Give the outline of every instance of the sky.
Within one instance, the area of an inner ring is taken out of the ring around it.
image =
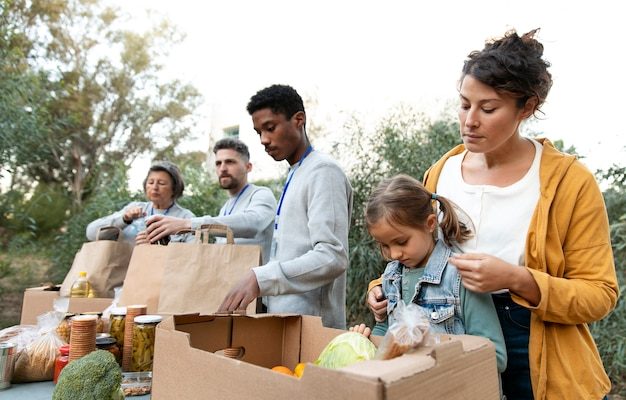
[[[208,134],[219,135],[222,127],[239,123],[241,136],[254,151],[261,149],[244,108],[250,96],[260,89],[275,83],[290,84],[304,97],[315,101],[314,122],[326,126],[335,135],[342,135],[343,124],[352,115],[357,115],[370,127],[402,103],[433,116],[442,111],[445,104],[458,98],[457,83],[463,62],[470,51],[481,49],[487,39],[501,36],[511,28],[521,33],[540,27],[539,39],[545,45],[544,56],[552,65],[553,87],[543,108],[545,115],[532,125],[534,130],[553,140],[562,139],[566,146],[574,145],[590,169],[609,168],[613,163],[624,164],[626,133],[621,117],[626,105],[625,51],[626,33],[618,27],[623,13],[618,12],[618,3],[607,0],[558,2],[534,1],[514,2],[485,0],[465,1],[299,1],[265,1],[110,0],[131,15],[138,28],[149,22],[144,13],[148,8],[166,16],[187,34],[185,41],[173,48],[164,73],[192,84],[200,90],[205,101],[198,111],[203,117],[198,138],[185,144],[191,148],[208,148]],[[268,155],[261,154],[257,160],[268,170],[273,169]]]

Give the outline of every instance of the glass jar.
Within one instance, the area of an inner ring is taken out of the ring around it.
[[[100,350],[105,350],[110,352],[115,358],[119,365],[121,362],[121,354],[115,338],[108,336],[110,337],[100,337],[96,338],[96,347]]]
[[[109,321],[109,332],[112,337],[116,339],[119,348],[123,350],[126,312],[127,312],[126,307],[115,307],[111,309]]]
[[[75,315],[72,313],[66,313],[64,318],[59,324],[56,329],[56,332],[61,339],[66,343],[69,343],[70,339],[71,327],[71,317]]]
[[[105,333],[104,330],[104,322],[102,319],[102,313],[100,312],[83,312],[85,313],[81,313],[81,315],[94,315],[97,317],[96,322],[96,333]]]
[[[154,352],[156,326],[163,318],[157,315],[141,315],[134,318],[132,342],[131,371],[151,371]]]
[[[69,344],[64,344],[59,349],[59,353],[56,357],[54,367],[53,381],[56,385],[59,376],[63,368],[68,364],[69,360]]]

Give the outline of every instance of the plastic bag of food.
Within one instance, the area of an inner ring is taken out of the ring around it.
[[[314,364],[324,367],[336,369],[348,366],[360,361],[369,360],[373,358],[376,352],[376,347],[370,340],[361,334],[356,332],[347,332],[337,336],[327,344]]]
[[[60,321],[64,318],[65,314],[57,311],[51,311],[37,317],[38,322],[37,329],[37,337],[23,349],[16,354],[15,367],[12,381],[16,383],[52,380],[54,372],[54,365],[59,347],[64,344],[63,340],[56,334],[56,329]]]
[[[385,360],[395,358],[417,347],[425,341],[430,325],[429,321],[418,305],[412,303],[405,305],[403,301],[399,301],[392,314],[394,322],[389,327],[378,349],[374,359]]]
[[[16,354],[22,350],[38,337],[37,326],[33,325],[16,325],[0,330],[0,342],[10,342],[16,344]]]

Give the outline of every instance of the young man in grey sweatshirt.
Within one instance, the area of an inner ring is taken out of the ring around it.
[[[346,323],[345,318],[346,272],[348,265],[348,236],[352,204],[352,188],[342,169],[332,158],[312,148],[305,131],[306,115],[301,97],[292,87],[283,85],[274,85],[257,92],[251,99],[246,109],[252,117],[254,127],[267,153],[277,161],[287,160],[290,166],[288,176],[277,208],[269,263],[254,268],[232,287],[219,308],[219,312],[229,312],[243,309],[258,296],[263,296],[269,313],[292,313],[321,316],[324,326],[345,329]]]

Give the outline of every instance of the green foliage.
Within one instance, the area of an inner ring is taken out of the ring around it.
[[[609,184],[609,188],[603,193],[605,200],[610,223],[611,235],[615,264],[621,295],[613,312],[607,317],[591,325],[592,332],[602,358],[603,363],[613,383],[612,393],[617,393],[626,397],[626,334],[624,328],[626,324],[626,301],[623,296],[626,291],[626,167],[614,166],[607,170],[598,172],[599,178]]]
[[[406,173],[421,180],[426,169],[448,150],[460,142],[458,125],[451,116],[434,121],[409,109],[401,108],[383,120],[373,134],[369,134],[361,127],[356,119],[347,126],[349,140],[339,149],[340,153],[351,154],[351,159],[357,160],[348,170],[353,190],[353,210],[349,237],[350,255],[350,268],[348,272],[347,319],[350,324],[366,321],[369,325],[373,325],[373,319],[365,304],[365,295],[369,281],[380,276],[386,264],[382,258],[378,248],[367,231],[364,219],[364,209],[370,193],[381,179],[400,173]]]
[[[127,188],[127,168],[121,163],[116,168],[108,172],[101,174],[101,180],[95,193],[84,206],[81,211],[74,214],[67,220],[65,230],[56,236],[55,245],[51,249],[51,259],[53,264],[49,272],[50,279],[54,282],[61,282],[71,266],[75,254],[86,240],[86,227],[91,221],[119,210],[128,203],[135,200],[140,200],[144,198],[143,193],[136,193],[132,195]]]
[[[14,0],[3,3],[1,17],[7,24],[0,24],[0,55],[8,55],[1,60],[0,93],[0,132],[4,145],[0,157],[0,167],[17,176],[24,192],[32,190],[33,182],[55,183],[62,186],[70,195],[75,209],[79,209],[94,191],[99,180],[98,174],[121,161],[128,165],[140,154],[175,147],[190,134],[195,123],[194,112],[201,100],[197,89],[178,81],[162,82],[158,75],[170,45],[180,41],[181,37],[171,25],[162,21],[148,31],[139,33],[118,28],[123,19],[116,10],[99,0],[84,1],[76,0],[49,2]]]
[[[68,364],[62,371],[54,390],[52,400],[85,400],[90,399],[115,400],[124,398],[123,392],[121,393],[121,389],[122,375],[121,370],[114,357],[110,352],[103,350],[97,350]]]

